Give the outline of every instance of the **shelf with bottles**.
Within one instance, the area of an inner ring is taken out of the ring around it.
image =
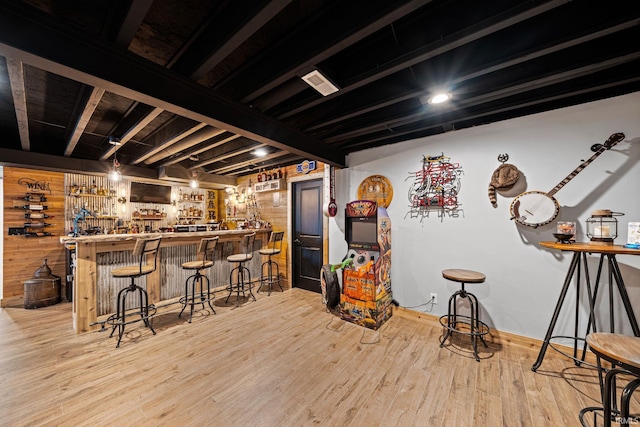
[[[166,218],[167,214],[162,210],[155,208],[142,208],[133,212],[131,216],[132,220],[162,220]]]
[[[110,203],[95,199],[95,200],[84,201],[80,203],[70,204],[69,203],[68,218],[72,222],[78,214],[84,211],[83,219],[90,220],[115,220],[119,218],[115,201]]]
[[[110,193],[106,194],[91,194],[73,193],[69,193],[70,198],[71,197],[79,197],[100,198],[111,198],[116,197],[115,191],[115,189],[113,194]],[[110,190],[106,190],[104,191],[108,191]]]
[[[180,187],[177,197],[177,202],[182,203],[188,202],[203,203],[205,200],[205,194],[201,192],[195,191],[190,189],[185,191]]]
[[[178,209],[176,214],[177,218],[198,218],[200,219],[204,217],[204,211],[200,207],[194,206],[190,206],[188,207],[182,207]]]
[[[257,181],[260,183],[269,181],[274,180],[279,180],[285,178],[285,173],[283,169],[279,167],[268,170],[264,168],[257,174]]]
[[[70,196],[97,197],[117,197],[117,189],[112,188],[108,185],[104,187],[103,179],[100,177],[92,179],[89,177],[85,177],[80,184],[72,183],[68,189],[68,193]],[[87,181],[91,179],[91,182]]]

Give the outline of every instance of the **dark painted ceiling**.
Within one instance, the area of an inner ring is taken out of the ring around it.
[[[0,155],[0,163],[29,162],[79,169],[111,164],[114,156],[132,173],[154,175],[169,170],[236,178],[264,167],[283,166],[311,158],[342,166],[347,153],[637,91],[640,87],[640,1],[585,1],[370,0],[364,1],[276,0],[185,0],[85,1],[25,0],[0,3]],[[300,78],[314,68],[320,70],[341,90],[324,98]],[[452,93],[452,102],[437,106],[424,102],[438,88]],[[268,156],[258,159],[252,152],[259,147],[268,148]],[[108,142],[115,137],[122,141],[117,148]]]

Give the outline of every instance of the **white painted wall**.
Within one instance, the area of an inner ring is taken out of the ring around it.
[[[415,308],[436,315],[446,314],[448,297],[460,287],[442,278],[441,271],[447,268],[463,268],[483,272],[487,277],[486,283],[467,285],[467,289],[478,297],[481,307],[481,319],[498,330],[539,339],[545,336],[572,254],[542,249],[537,242],[554,240],[555,223],[535,229],[520,226],[509,219],[509,207],[513,197],[525,190],[549,191],[591,154],[590,145],[603,142],[614,132],[624,132],[627,138],[611,150],[605,152],[555,195],[562,209],[557,220],[574,220],[578,222],[578,241],[587,241],[585,222],[595,209],[609,209],[626,214],[619,218],[619,236],[615,244],[626,244],[628,221],[640,221],[640,92],[633,94],[444,134],[351,154],[348,158],[349,167],[336,174],[336,192],[340,213],[330,221],[330,263],[339,262],[346,253],[343,205],[357,198],[357,187],[364,178],[374,174],[385,175],[393,184],[394,196],[388,210],[392,223],[392,287],[395,299],[404,307],[415,307],[427,301],[431,292],[439,294],[439,305]],[[419,169],[422,155],[436,155],[442,152],[463,167],[464,172],[459,200],[465,217],[439,219],[434,215],[421,223],[418,219],[405,217],[408,211],[409,175]],[[512,164],[516,165],[524,175],[513,194],[498,194],[498,206],[494,209],[487,196],[487,189],[492,173],[499,165],[497,155],[508,152]],[[637,315],[640,312],[640,256],[622,256],[617,258]],[[568,295],[555,332],[571,335],[575,294],[573,286]],[[631,333],[623,310],[617,307],[616,331]],[[589,261],[593,279],[597,266],[597,257]],[[589,304],[581,298],[580,310],[585,314]],[[602,315],[606,302],[602,300],[597,307]],[[608,321],[598,329],[609,329]]]
[[[3,175],[4,171],[3,166],[0,166],[0,223],[5,225],[4,220],[3,214],[4,210],[4,196],[3,192],[4,186]],[[0,239],[0,272],[3,271],[3,258],[4,250],[3,246],[4,238]],[[0,302],[3,298],[3,276],[4,275],[0,274]],[[4,233],[8,233],[8,227],[3,230]]]

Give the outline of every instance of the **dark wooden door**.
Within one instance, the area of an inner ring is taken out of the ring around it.
[[[293,286],[320,293],[320,272],[323,260],[323,224],[322,199],[323,184],[322,179],[293,183],[293,210],[292,214],[293,230],[292,236],[293,256],[292,264],[293,278]]]

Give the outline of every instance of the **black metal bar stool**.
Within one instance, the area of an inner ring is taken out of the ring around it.
[[[211,302],[216,294],[211,292],[209,279],[203,271],[213,266],[215,262],[215,250],[219,237],[213,237],[211,238],[205,238],[200,241],[197,253],[202,255],[202,260],[190,261],[182,263],[182,268],[186,270],[195,270],[195,273],[188,277],[185,282],[185,291],[184,296],[179,300],[183,307],[178,317],[180,317],[188,305],[190,309],[189,323],[191,323],[195,304],[202,304],[202,308],[205,308],[206,301],[214,314],[216,314]],[[203,283],[206,282],[206,290]]]
[[[149,320],[156,312],[156,306],[148,304],[148,296],[147,291],[135,283],[136,278],[147,275],[155,271],[157,267],[157,257],[161,240],[161,236],[152,238],[142,238],[137,240],[133,252],[133,256],[139,259],[138,265],[116,268],[110,271],[113,278],[130,278],[131,281],[129,286],[119,291],[117,298],[117,309],[116,313],[108,317],[106,323],[112,325],[112,330],[110,336],[111,338],[117,328],[118,330],[118,339],[116,348],[118,348],[125,330],[126,325],[139,321],[143,321],[146,327],[150,329],[155,336],[156,333]],[[127,308],[127,295],[138,293],[139,299],[136,307]]]
[[[602,407],[587,407],[581,410],[579,414],[580,421],[583,426],[587,426],[584,418],[587,413],[593,413],[593,425],[596,425],[597,414],[602,412],[604,427],[610,427],[613,420],[622,425],[630,425],[640,423],[640,416],[631,416],[629,407],[632,394],[640,385],[640,337],[611,333],[592,333],[586,336],[586,341],[591,351],[596,355],[601,393]],[[616,379],[623,375],[629,378],[620,396],[620,410],[617,409]],[[608,371],[602,367],[602,359],[612,364]],[[603,372],[606,373],[603,385]]]
[[[264,285],[268,285],[268,296],[271,293],[273,284],[277,284],[282,292],[283,289],[280,283],[280,276],[278,263],[272,260],[272,256],[280,254],[282,249],[282,243],[284,234],[283,230],[278,232],[272,232],[270,238],[267,248],[259,249],[259,254],[268,256],[268,260],[261,265],[261,273],[260,286],[257,292],[259,292]],[[275,266],[276,276],[273,275],[273,270]]]
[[[238,265],[230,271],[229,280],[229,285],[227,289],[229,293],[225,301],[227,302],[232,294],[236,291],[236,306],[238,305],[240,297],[240,292],[244,298],[247,290],[255,302],[256,300],[255,296],[252,292],[251,274],[249,269],[244,264],[253,258],[253,250],[256,234],[257,233],[253,232],[243,236],[241,244],[241,252],[227,257],[227,261],[231,263],[237,263]],[[236,280],[234,283],[234,277],[235,276]]]
[[[442,275],[446,279],[461,283],[461,289],[454,293],[449,300],[448,311],[447,315],[441,316],[440,321],[441,325],[445,328],[446,332],[440,343],[440,347],[443,347],[446,340],[454,333],[471,336],[473,350],[476,361],[480,361],[477,350],[477,340],[479,337],[486,348],[487,346],[484,337],[489,331],[489,327],[484,323],[479,320],[479,306],[477,298],[471,293],[466,291],[465,287],[465,283],[481,283],[485,281],[485,275],[481,273],[469,270],[457,269],[447,269],[442,271]],[[466,299],[469,303],[470,307],[470,315],[458,315],[457,308],[458,298]],[[460,328],[459,325],[465,325],[469,327],[468,331]]]

